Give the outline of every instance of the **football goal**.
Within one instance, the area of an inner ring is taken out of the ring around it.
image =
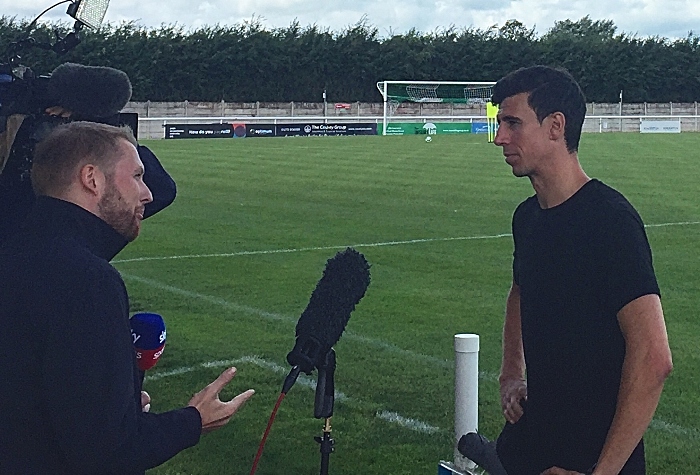
[[[495,82],[469,82],[435,81],[382,81],[377,83],[377,87],[383,97],[383,135],[386,135],[388,121],[393,116],[402,102],[429,103],[455,103],[478,104],[487,104],[490,100]]]

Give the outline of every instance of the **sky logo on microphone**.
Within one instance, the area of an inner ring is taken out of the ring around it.
[[[138,368],[143,371],[150,369],[155,365],[162,354],[164,349],[166,338],[166,331],[164,322],[161,316],[155,313],[141,312],[133,315],[130,320],[131,332],[136,354]]]

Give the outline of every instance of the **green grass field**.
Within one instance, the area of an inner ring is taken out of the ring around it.
[[[481,336],[479,404],[479,427],[486,436],[496,437],[502,424],[496,378],[500,363],[500,336],[505,299],[511,280],[510,216],[518,203],[533,193],[528,180],[513,177],[497,146],[486,143],[484,136],[436,136],[429,145],[420,137],[341,137],[238,140],[181,140],[148,142],[178,183],[179,196],[172,206],[145,222],[140,238],[114,259],[129,288],[133,309],[161,312],[168,326],[168,341],[164,355],[145,383],[157,412],[185,405],[193,393],[215,378],[232,361],[240,372],[222,399],[252,387],[258,393],[226,428],[203,437],[200,444],[150,472],[156,474],[248,474],[259,442],[289,366],[284,358],[294,344],[294,327],[329,258],[347,246],[353,246],[371,262],[372,283],[336,347],[338,359],[333,435],[336,451],[330,457],[331,475],[369,474],[422,475],[436,473],[439,460],[452,460],[454,404],[453,335],[472,332]],[[698,254],[700,223],[700,135],[591,134],[583,136],[580,157],[586,171],[624,193],[646,221],[661,290],[675,366],[647,438],[648,474],[700,474],[700,318],[700,261]],[[305,378],[294,386],[280,408],[257,474],[319,474],[320,450],[312,438],[321,434],[323,422],[313,418],[314,392]]]

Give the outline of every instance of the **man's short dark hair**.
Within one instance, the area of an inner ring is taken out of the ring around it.
[[[37,195],[56,195],[62,193],[70,187],[78,169],[89,162],[101,167],[105,174],[110,175],[118,158],[116,155],[119,142],[124,140],[137,147],[137,141],[128,127],[118,127],[92,122],[83,122],[77,121],[58,126],[44,139],[36,146],[31,173],[32,185]]]
[[[574,152],[578,150],[581,132],[586,111],[585,97],[579,85],[566,69],[539,65],[520,69],[510,73],[499,80],[494,87],[493,91],[492,102],[497,105],[507,98],[522,93],[528,93],[528,103],[535,113],[540,123],[548,116],[555,112],[561,112],[566,118],[564,137],[568,152]]]

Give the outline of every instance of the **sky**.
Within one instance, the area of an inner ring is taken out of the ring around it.
[[[452,27],[459,29],[472,27],[486,30],[493,26],[501,26],[508,20],[518,20],[528,28],[534,28],[538,37],[548,31],[557,21],[568,20],[576,21],[588,15],[593,20],[612,20],[617,28],[617,33],[626,33],[640,37],[660,36],[671,39],[686,37],[690,31],[700,35],[700,1],[696,0],[356,0],[352,1],[324,0],[111,0],[104,21],[117,24],[129,20],[152,29],[161,25],[178,25],[190,30],[206,26],[238,24],[255,19],[267,29],[282,28],[297,20],[302,27],[314,25],[337,33],[365,19],[368,24],[377,28],[381,37],[404,33],[413,28],[421,32],[432,32]],[[59,0],[0,0],[0,15],[32,19]],[[53,9],[42,17],[51,20],[73,21],[65,14],[67,3]]]

